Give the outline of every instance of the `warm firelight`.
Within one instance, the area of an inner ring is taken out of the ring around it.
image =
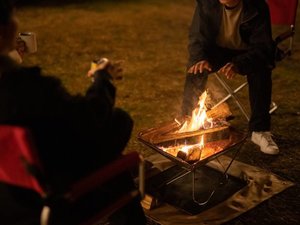
[[[189,154],[189,150],[192,149],[197,148],[202,149],[204,146],[204,139],[202,134],[200,142],[196,144],[192,145],[183,145],[178,147],[177,150],[179,151],[186,152],[184,153]]]
[[[196,131],[200,129],[208,129],[212,127],[213,126],[212,119],[213,118],[208,118],[206,112],[205,101],[207,97],[207,91],[205,91],[199,98],[199,100],[196,108],[193,110],[191,119],[190,120],[186,120],[178,131],[178,133],[189,132]],[[176,119],[175,121],[178,123],[179,123]]]
[[[197,106],[193,111],[192,114],[191,119],[188,119],[181,124],[180,122],[175,119],[176,122],[181,126],[177,133],[180,133],[196,131],[202,129],[208,129],[212,127],[213,126],[212,119],[207,117],[206,110],[205,101],[207,97],[207,91],[205,91],[199,98],[199,100]],[[180,152],[185,154],[184,155],[188,156],[196,152],[199,154],[197,159],[200,159],[202,151],[204,147],[204,135],[201,135],[201,139],[200,137],[199,143],[195,144],[186,145],[181,145],[166,147],[160,147],[162,150],[174,156],[178,156],[179,151]]]
[[[204,147],[204,136],[202,135],[200,140],[199,143],[191,145],[182,145],[166,147],[161,147],[159,148],[166,152],[176,157],[177,157],[179,152],[183,152],[186,156],[188,156],[193,152],[196,150],[197,150],[199,154],[197,158],[199,160],[200,160],[202,153],[201,155],[202,150]]]
[[[207,113],[206,114],[207,109],[205,103],[207,96],[207,91],[205,91],[199,98],[197,106],[193,111],[191,117],[186,120],[182,123],[181,123],[175,119],[176,123],[178,123],[180,127],[175,133],[182,133],[191,132],[213,128],[214,124],[213,122],[213,118],[208,118]],[[200,160],[211,155],[215,153],[215,148],[207,147],[207,143],[204,143],[204,135],[201,135],[199,142],[195,144],[185,144],[177,145],[166,147],[161,146],[160,149],[176,157],[178,157],[184,160],[191,161]],[[218,151],[221,149],[217,147]]]

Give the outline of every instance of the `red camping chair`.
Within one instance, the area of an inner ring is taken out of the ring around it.
[[[280,25],[285,27],[284,31],[274,38],[275,41],[277,46],[281,43],[287,40],[289,41],[289,44],[287,48],[283,50],[281,49],[280,53],[277,53],[277,60],[279,61],[291,54],[293,42],[293,38],[295,33],[295,28],[297,12],[298,4],[298,0],[267,0],[267,2],[269,6],[271,18],[271,22],[273,26]]]
[[[0,126],[0,181],[6,183],[20,187],[33,190],[40,194],[41,196],[45,196],[45,191],[42,187],[38,180],[27,170],[26,165],[27,164],[33,165],[38,168],[41,169],[40,163],[37,156],[30,136],[28,131],[20,127],[4,126]]]
[[[75,183],[71,185],[67,192],[58,194],[49,192],[49,186],[43,176],[42,168],[29,131],[23,127],[0,125],[0,184],[18,188],[24,190],[32,191],[38,194],[42,200],[44,206],[40,213],[40,225],[57,225],[61,224],[88,225],[107,221],[107,218],[120,209],[128,204],[135,199],[139,199],[144,193],[144,176],[143,161],[138,153],[134,152],[124,155]],[[105,186],[107,184],[130,172],[135,168],[139,168],[139,189],[134,186],[119,193],[115,196],[106,201],[104,205],[101,203],[104,198],[101,192]],[[2,218],[0,218],[0,224],[3,224]],[[88,207],[93,204],[92,210]],[[84,210],[89,212],[84,214]]]
[[[275,55],[276,62],[278,62],[291,55],[292,53],[293,38],[295,33],[295,25],[297,13],[298,4],[298,0],[266,0],[269,6],[272,26],[281,25],[288,27],[277,36],[273,37],[277,48]],[[227,83],[223,77],[216,73],[214,73],[216,79],[221,85],[227,93],[227,96],[218,101],[213,107],[214,108],[218,106],[232,97],[238,108],[245,117],[248,122],[250,120],[250,116],[244,106],[240,101],[237,95],[240,90],[247,86],[247,81],[243,82],[235,88],[233,88]],[[274,102],[271,103],[269,114],[273,113],[277,108],[277,104]],[[289,41],[288,47],[282,46],[282,43],[285,43],[285,41]]]

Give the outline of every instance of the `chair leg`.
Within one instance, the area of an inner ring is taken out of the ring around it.
[[[40,224],[43,225],[49,225],[49,221],[51,210],[49,206],[45,205],[43,208],[40,217],[41,215],[40,220]]]
[[[142,200],[145,196],[145,163],[144,158],[140,155],[139,172],[139,189],[141,197]]]
[[[271,114],[278,108],[277,104],[274,102],[272,102],[271,105],[269,112]]]
[[[249,115],[245,109],[242,105],[239,100],[235,95],[235,94],[247,85],[247,82],[244,83],[234,90],[230,89],[232,88],[227,85],[227,84],[221,77],[218,73],[214,73],[215,76],[220,83],[228,93],[228,95],[219,102],[212,108],[214,108],[216,107],[230,98],[233,98],[235,102],[239,108],[240,110],[247,120],[248,121],[250,120],[250,116]]]
[[[250,116],[242,105],[239,100],[235,95],[235,94],[243,88],[249,83],[245,82],[239,86],[239,87],[234,90],[232,90],[230,86],[224,81],[218,73],[214,73],[215,76],[220,83],[228,93],[229,94],[212,107],[213,108],[217,107],[218,106],[226,101],[230,98],[233,98],[240,110],[247,120],[248,121],[250,120]],[[278,107],[278,105],[274,102],[272,102],[270,108],[269,113],[272,114]]]

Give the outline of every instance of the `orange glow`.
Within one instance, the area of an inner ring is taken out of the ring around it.
[[[200,129],[207,129],[212,127],[212,119],[207,117],[206,111],[205,102],[207,96],[207,92],[205,91],[199,98],[199,100],[196,108],[193,110],[191,119],[190,120],[186,120],[178,131],[178,133],[196,131]],[[176,119],[175,121],[178,123],[178,122]]]
[[[160,149],[173,155],[176,156],[179,151],[186,153],[188,156],[191,149],[199,148],[197,149],[203,149],[204,147],[204,136],[202,135],[200,140],[199,143],[191,145],[183,145],[168,147],[160,147]]]

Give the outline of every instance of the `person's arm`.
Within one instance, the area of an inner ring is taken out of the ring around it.
[[[194,13],[192,21],[189,32],[189,42],[188,46],[189,56],[189,61],[187,67],[189,73],[195,74],[205,72],[203,70],[212,71],[212,68],[208,59],[207,54],[210,48],[212,41],[212,33],[215,32],[208,28],[208,21],[212,19],[207,15],[212,13],[210,12],[211,8],[209,2],[205,2],[197,1],[197,4]]]
[[[93,100],[95,97],[96,103],[97,101],[97,96],[101,96],[103,97],[107,100],[107,104],[113,107],[115,103],[115,95],[116,89],[114,85],[112,84],[113,80],[117,80],[122,79],[121,72],[122,74],[122,69],[120,63],[121,62],[117,62],[111,63],[107,58],[103,58],[98,61],[98,62],[94,64],[93,68],[90,69],[87,74],[88,77],[92,78],[93,82],[91,86],[89,88],[86,94],[86,98]]]
[[[189,38],[188,50],[189,52],[189,63],[188,67],[189,67],[195,64],[200,61],[205,59],[205,55],[203,47],[203,36],[201,32],[200,31],[200,23],[199,4],[197,3],[194,13],[191,25],[190,26],[188,39]]]

